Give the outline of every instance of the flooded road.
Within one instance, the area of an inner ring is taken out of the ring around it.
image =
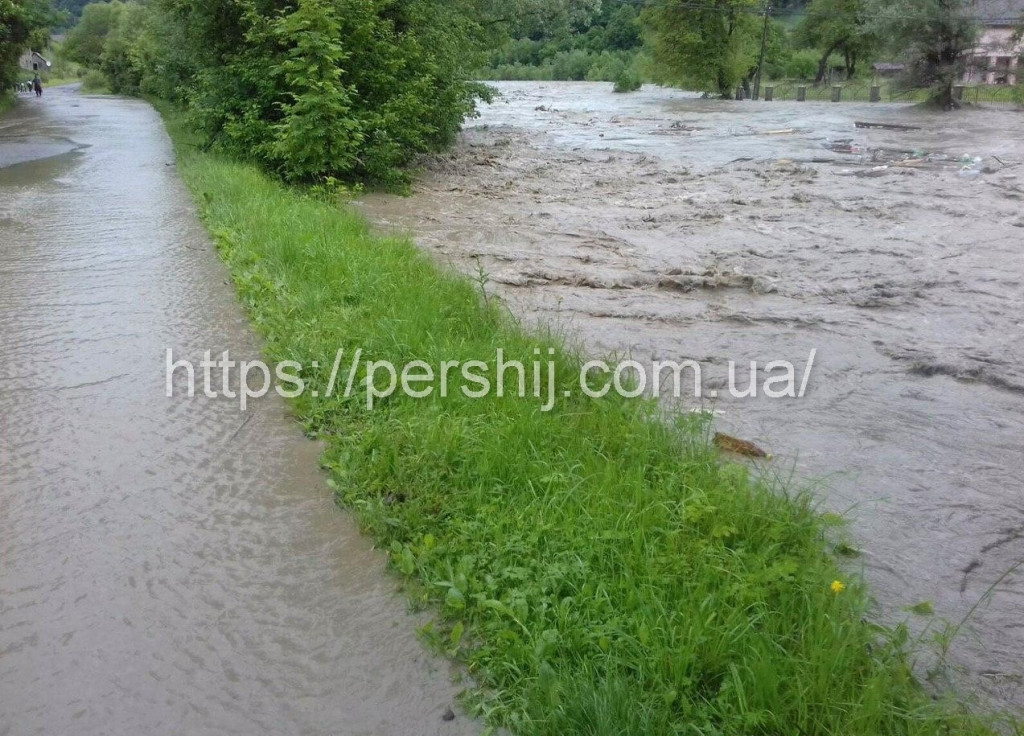
[[[165,348],[197,360],[206,349],[256,360],[260,350],[175,169],[172,148],[156,112],[142,101],[82,97],[72,91],[51,89],[0,119],[0,516],[0,735],[47,734],[373,734],[469,734],[479,730],[464,716],[443,720],[456,692],[447,663],[426,654],[381,556],[336,507],[317,468],[318,446],[304,439],[283,402],[271,394],[243,416],[235,400],[165,397]]]
[[[768,103],[712,101],[649,86],[635,95],[613,95],[609,85],[578,83],[501,83],[502,96],[469,123],[457,149],[430,161],[411,198],[369,195],[358,204],[379,226],[409,232],[441,261],[472,274],[485,269],[492,289],[526,321],[554,324],[594,354],[630,355],[637,360],[701,360],[706,391],[726,387],[727,362],[789,360],[802,369],[812,348],[818,352],[807,396],[801,399],[730,398],[724,390],[714,404],[719,428],[766,446],[776,455],[769,472],[823,481],[815,487],[825,507],[851,519],[849,534],[860,555],[848,564],[865,573],[886,623],[906,620],[919,632],[930,619],[911,615],[906,607],[931,600],[937,616],[956,623],[1024,553],[1024,138],[1024,114],[1003,109],[939,114],[893,104]],[[1004,579],[955,641],[950,659],[958,686],[1011,709],[1024,707],[1024,569]],[[856,121],[905,125],[916,130],[857,128]]]

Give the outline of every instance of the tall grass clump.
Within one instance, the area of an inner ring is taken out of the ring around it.
[[[328,444],[323,460],[339,498],[378,540],[398,573],[416,581],[416,595],[440,614],[427,636],[468,668],[474,684],[466,703],[492,724],[537,735],[780,734],[864,736],[991,733],[961,708],[929,698],[913,680],[902,638],[867,622],[867,595],[855,581],[833,584],[843,578],[825,544],[826,524],[803,495],[768,487],[740,465],[722,463],[709,448],[703,419],[668,421],[647,401],[563,399],[563,391],[576,389],[581,358],[552,337],[524,331],[475,283],[438,267],[407,240],[376,236],[360,216],[324,199],[274,182],[254,167],[201,152],[183,143],[187,134],[173,115],[168,119],[179,146],[180,165],[256,329],[265,337],[268,359],[300,361],[309,386],[323,388],[336,349],[394,363],[480,360],[494,366],[496,350],[527,363],[553,354],[560,405],[544,413],[539,400],[492,395],[473,401],[454,389],[446,399],[393,396],[368,410],[364,398],[305,394],[294,403],[305,429]]]

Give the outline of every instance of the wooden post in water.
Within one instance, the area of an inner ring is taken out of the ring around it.
[[[799,102],[804,102],[806,99],[806,92],[807,88],[803,85],[797,86],[797,95],[796,100]]]
[[[764,92],[764,100],[767,102],[773,101],[773,97],[774,87],[772,86],[766,86]]]
[[[841,98],[842,86],[840,85],[833,85],[831,89],[831,102],[840,102]]]
[[[741,101],[745,99],[744,91],[741,85],[736,88],[735,98],[737,101]]]
[[[870,102],[879,102],[881,99],[881,93],[880,86],[872,85],[870,92]]]

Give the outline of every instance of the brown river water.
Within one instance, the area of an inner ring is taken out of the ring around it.
[[[260,350],[174,166],[172,147],[156,112],[144,102],[83,96],[54,88],[0,119],[0,735],[48,734],[275,734],[409,735],[477,733],[480,727],[461,714],[445,722],[456,693],[448,664],[426,653],[414,635],[417,623],[385,571],[383,558],[336,507],[317,468],[318,446],[304,438],[281,399],[270,395],[244,416],[235,401],[165,396],[165,348],[197,358],[207,349],[255,360]]]
[[[411,197],[367,195],[357,205],[381,227],[410,233],[441,262],[472,274],[485,270],[493,290],[526,322],[554,325],[594,354],[704,363],[707,388],[724,387],[727,362],[787,360],[802,370],[812,349],[818,350],[805,398],[736,400],[723,393],[713,404],[717,426],[771,450],[768,473],[813,486],[825,508],[850,518],[849,537],[861,554],[847,565],[868,578],[882,620],[924,630],[929,622],[906,608],[930,600],[938,619],[957,623],[1024,554],[1024,113],[1010,110],[969,110],[943,115],[900,104],[723,102],[650,86],[633,95],[612,95],[610,85],[582,83],[500,83],[501,97],[468,124],[456,150],[428,161]],[[1004,578],[961,630],[949,657],[957,688],[1018,712],[1024,704],[1024,572],[1023,568]],[[857,128],[856,120],[904,125],[917,130]]]

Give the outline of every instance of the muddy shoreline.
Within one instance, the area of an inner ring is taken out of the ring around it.
[[[916,631],[928,623],[905,609],[924,600],[933,602],[937,616],[957,622],[1024,551],[1024,146],[1017,135],[1024,116],[1012,110],[971,110],[945,115],[901,105],[720,102],[650,87],[635,95],[612,95],[608,84],[502,83],[501,97],[468,124],[457,149],[428,161],[411,198],[371,194],[357,204],[380,227],[409,233],[441,261],[467,273],[487,272],[492,291],[526,322],[554,325],[592,353],[662,360],[695,359],[706,365],[706,387],[724,386],[727,361],[803,361],[813,348],[819,357],[807,397],[793,400],[719,398],[713,405],[719,426],[770,449],[776,457],[771,471],[815,483],[825,509],[848,515],[857,558],[879,601],[879,617],[891,624],[908,618]],[[1017,614],[1024,600],[1024,573],[1008,577],[952,647],[958,685],[1000,706],[1024,706],[1024,624]],[[855,127],[856,120],[912,126],[916,131]]]

